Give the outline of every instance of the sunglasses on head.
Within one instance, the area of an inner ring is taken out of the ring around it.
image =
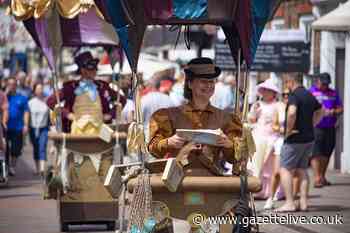
[[[94,62],[88,62],[82,66],[84,68],[90,70],[97,70],[97,64]]]

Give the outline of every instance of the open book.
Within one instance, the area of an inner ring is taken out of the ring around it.
[[[104,124],[102,124],[99,132],[99,137],[103,140],[108,143],[110,143],[112,138],[113,132],[113,131],[108,125]]]
[[[118,169],[112,166],[109,169],[105,179],[104,185],[110,193],[111,194],[113,198],[118,198],[121,193],[122,189],[122,180],[121,171]]]
[[[206,144],[215,146],[217,145],[217,141],[221,134],[222,134],[222,130],[220,129],[215,130],[207,129],[177,129],[176,132],[177,135],[195,143]]]

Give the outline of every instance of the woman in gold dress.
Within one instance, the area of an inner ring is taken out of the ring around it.
[[[200,174],[203,175],[223,175],[225,169],[223,165],[225,161],[233,163],[233,172],[238,173],[240,165],[236,160],[234,154],[235,149],[234,140],[242,135],[242,126],[241,122],[237,116],[216,108],[210,104],[210,98],[214,93],[216,78],[220,75],[221,70],[213,64],[212,60],[208,58],[197,58],[190,61],[185,71],[186,76],[184,90],[184,96],[189,102],[178,107],[176,107],[159,110],[152,115],[150,122],[150,141],[148,145],[148,149],[151,154],[158,158],[176,157],[181,150],[187,150],[188,157],[192,173],[197,168],[206,167],[209,174]],[[222,132],[214,145],[203,145],[189,142],[175,133],[177,129],[221,129]]]

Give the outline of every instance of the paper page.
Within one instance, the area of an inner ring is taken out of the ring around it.
[[[216,146],[217,145],[217,141],[222,132],[220,129],[215,130],[207,129],[199,129],[201,130],[193,129],[177,129],[176,132],[177,135],[184,138],[189,141],[195,142],[196,143],[212,145]]]

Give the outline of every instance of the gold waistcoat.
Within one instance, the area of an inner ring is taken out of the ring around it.
[[[71,132],[73,134],[95,135],[99,134],[100,127],[103,123],[103,114],[101,101],[99,95],[97,95],[96,100],[92,101],[87,93],[82,94],[84,95],[76,96],[75,101],[73,108],[74,120],[72,123]]]

